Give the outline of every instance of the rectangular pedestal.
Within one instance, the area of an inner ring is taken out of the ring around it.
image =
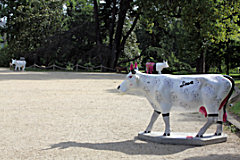
[[[189,145],[200,146],[225,142],[227,141],[227,135],[225,134],[220,135],[222,136],[216,136],[212,134],[204,134],[203,137],[195,137],[196,135],[196,133],[190,133],[176,132],[172,132],[170,136],[163,136],[163,133],[161,132],[153,132],[149,133],[139,132],[138,134],[138,138],[141,140],[143,140],[158,143],[165,144],[184,145]]]

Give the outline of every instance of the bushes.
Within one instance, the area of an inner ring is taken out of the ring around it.
[[[231,106],[230,111],[236,115],[240,116],[240,102],[236,103],[232,108]]]
[[[8,48],[6,47],[1,49],[0,50],[0,67],[9,67],[9,62],[10,64],[11,57],[8,51]]]

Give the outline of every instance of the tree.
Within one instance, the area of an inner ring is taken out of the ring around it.
[[[240,42],[240,18],[239,14],[240,10],[240,1],[238,0],[232,0],[228,1],[218,0],[216,4],[216,6],[215,13],[218,18],[215,25],[216,29],[215,35],[212,35],[212,37],[211,41],[217,44],[221,42],[225,44],[226,48],[223,51],[223,56],[225,60],[225,63],[227,67],[226,73],[229,74],[231,59],[235,56],[232,56],[238,47]]]
[[[7,16],[7,22],[6,27],[1,31],[7,34],[8,47],[11,48],[11,53],[14,57],[18,57],[23,56],[30,59],[34,59],[35,62],[38,61],[38,56],[33,52],[44,44],[47,38],[57,33],[62,31],[62,2],[51,0],[46,1],[44,0],[35,0],[31,1],[27,0],[19,1],[18,0],[12,1],[1,0],[4,8],[1,16]]]
[[[185,48],[185,53],[181,52],[181,49],[173,52],[176,55],[182,54],[181,58],[182,57],[191,57],[193,62],[195,61],[197,72],[201,73],[205,73],[206,71],[205,63],[206,59],[206,55],[211,45],[214,45],[220,42],[226,42],[232,39],[238,40],[239,36],[239,14],[238,16],[240,6],[238,0],[225,1],[221,0],[193,0],[173,1],[169,0],[165,1],[154,0],[146,2],[143,8],[144,16],[148,24],[147,25],[150,30],[157,25],[161,28],[165,30],[175,21],[180,21],[184,29],[184,33],[182,37],[178,37],[178,35],[173,33],[172,36],[176,38],[177,45],[179,45]],[[191,56],[186,56],[187,52],[191,52]]]
[[[124,52],[124,48],[128,39],[135,27],[139,18],[140,14],[140,6],[134,5],[139,1],[127,0],[107,0],[101,3],[96,0],[93,1],[94,6],[95,28],[96,36],[96,40],[97,50],[102,47],[106,48],[107,53],[101,53],[102,65],[106,66],[110,68],[115,68],[117,65],[119,59]],[[124,33],[125,28],[127,23],[131,23],[131,27]]]
[[[87,63],[90,63],[95,60],[97,56],[96,53],[89,51],[93,48],[95,40],[93,30],[94,32],[94,25],[93,14],[92,10],[93,10],[92,2],[88,2],[87,0],[66,0],[63,5],[64,5],[63,26],[62,24],[63,31],[53,35],[49,37],[47,42],[41,47],[37,51],[39,54],[44,53],[48,53],[43,55],[44,59],[48,61],[48,63],[55,64],[65,67],[67,65],[75,64],[80,63],[83,65]]]
[[[228,69],[239,64],[233,60],[238,56],[237,50],[239,47],[239,0],[233,0],[228,1],[220,0],[183,0],[179,1],[167,0],[153,0],[149,1],[137,0],[66,0],[62,1],[48,0],[32,1],[26,0],[20,1],[16,0],[12,1],[0,0],[1,4],[1,8],[0,17],[7,17],[7,25],[2,29],[0,29],[1,33],[7,33],[7,37],[10,56],[13,57],[25,56],[32,62],[37,62],[44,65],[56,63],[63,66],[76,63],[102,65],[112,69],[121,64],[142,57],[144,63],[149,57],[157,60],[168,59],[172,66],[175,63],[174,70],[189,69],[189,65],[194,68],[200,73],[207,72],[210,67],[217,66],[221,71],[221,63],[225,62]],[[215,61],[214,57],[219,57]]]

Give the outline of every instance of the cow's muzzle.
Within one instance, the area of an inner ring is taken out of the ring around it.
[[[120,89],[120,85],[116,88],[119,90]]]

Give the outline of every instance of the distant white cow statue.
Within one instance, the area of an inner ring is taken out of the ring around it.
[[[156,72],[157,70],[158,74],[161,74],[162,69],[164,68],[168,68],[169,66],[167,61],[163,61],[163,62],[156,63],[152,62],[147,62],[146,65],[146,71],[148,74],[152,74],[155,70]]]
[[[163,61],[162,63],[156,63],[156,70],[160,75],[163,68],[168,68],[169,66],[167,61]]]
[[[130,90],[137,90],[143,92],[150,103],[154,110],[150,122],[145,131],[145,133],[150,133],[152,129],[154,123],[160,114],[161,112],[165,123],[165,129],[164,136],[170,136],[170,131],[169,114],[172,107],[182,106],[186,107],[194,107],[199,108],[199,111],[205,114],[205,117],[208,117],[206,124],[200,129],[196,136],[201,138],[206,131],[213,123],[217,123],[217,129],[215,135],[222,135],[222,124],[226,119],[226,107],[229,99],[234,89],[234,80],[230,77],[216,74],[194,75],[180,75],[158,74],[145,74],[133,69],[133,65],[131,63],[130,71],[125,80],[119,85],[117,89],[121,92],[126,92]]]
[[[16,60],[12,59],[12,65],[15,65],[15,72],[18,68],[19,71],[21,67],[23,72],[25,70],[26,62],[25,60]]]

